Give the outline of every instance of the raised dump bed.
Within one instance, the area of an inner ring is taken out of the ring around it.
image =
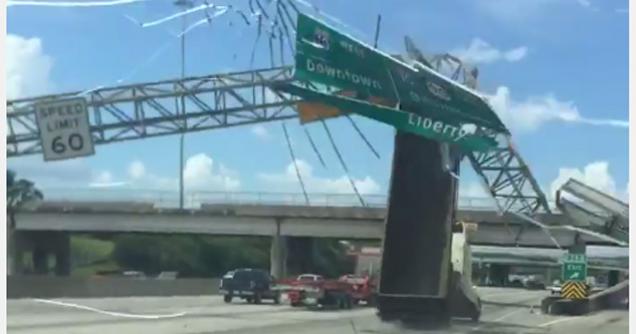
[[[447,324],[450,319],[449,307],[447,299],[449,278],[451,272],[450,261],[451,229],[456,197],[456,181],[442,166],[442,155],[439,143],[414,135],[398,132],[395,137],[392,175],[384,239],[378,300],[377,306],[381,319],[388,320],[416,321],[431,326]]]

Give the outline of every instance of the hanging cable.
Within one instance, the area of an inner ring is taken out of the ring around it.
[[[337,147],[337,146],[325,121],[321,119],[321,122],[327,134],[331,144],[339,160],[352,187],[362,206],[365,207],[367,206],[357,188],[354,181],[351,177],[347,166]]]
[[[290,25],[294,26],[293,25],[293,21],[291,21],[291,18],[287,10],[284,6],[282,2],[279,2],[277,9],[278,14],[281,18],[281,23],[287,40],[287,44],[288,44],[292,55],[295,54],[294,47],[294,40],[292,40],[289,30],[290,30],[286,22],[285,18],[287,18],[283,15],[283,11],[281,11],[281,7],[282,7],[286,15],[288,20],[290,20]]]
[[[303,126],[303,129],[308,139],[313,150],[317,156],[321,164],[324,168],[328,168],[327,167],[320,153],[311,136],[311,135],[305,126]]]
[[[300,12],[296,5],[294,4],[292,0],[288,0],[287,3],[287,4],[291,6],[294,11],[295,11],[297,15],[301,13]]]
[[[346,114],[345,117],[349,120],[351,124],[359,135],[363,140],[375,156],[379,159],[381,159],[379,154],[377,151],[369,141],[355,122],[350,116],[351,115]]]
[[[253,65],[255,56],[255,54],[259,39],[260,39],[262,30],[262,16],[258,16],[258,20],[257,35],[255,40],[253,46],[250,58],[250,70],[253,69]]]
[[[254,3],[253,5],[254,0],[249,0],[248,5],[249,3],[249,8],[252,15],[256,14],[256,12],[254,8]]]
[[[299,182],[307,205],[309,206],[310,204],[309,198],[299,169],[298,166],[288,133],[285,123],[283,121],[282,125],[289,152],[294,165],[294,166],[297,176]]]
[[[268,39],[269,48],[270,54],[270,63],[271,67],[275,67],[274,51],[273,42],[273,35],[270,35]]]
[[[282,31],[279,27],[279,48],[280,56],[281,66],[284,66],[285,65],[284,48],[284,40],[282,32]]]

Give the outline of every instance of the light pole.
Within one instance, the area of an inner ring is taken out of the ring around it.
[[[179,208],[184,210],[184,181],[183,177],[184,161],[184,139],[185,133],[183,128],[180,134],[179,159]],[[185,78],[185,31],[187,27],[187,15],[182,15],[182,29],[180,37],[181,41],[181,78]],[[192,0],[178,0],[173,3],[181,9],[188,9],[193,5]],[[181,110],[182,114],[185,115],[185,98],[182,94],[180,98]]]

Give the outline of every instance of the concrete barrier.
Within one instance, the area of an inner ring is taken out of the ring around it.
[[[547,297],[542,300],[541,307],[543,313],[557,315],[582,315],[602,310],[609,309],[626,308],[628,305],[623,305],[623,300],[628,297],[629,289],[629,281],[624,281],[613,287],[607,289],[583,299],[572,300],[554,296]]]
[[[218,294],[219,278],[202,279],[186,279],[164,280],[151,279],[113,278],[104,277],[100,278],[52,277],[35,276],[7,276],[7,298],[11,299],[22,298],[88,298],[147,296],[190,296]]]
[[[599,310],[608,309],[614,309],[624,307],[627,305],[623,305],[623,300],[628,297],[629,293],[629,281],[627,280],[620,283],[601,292],[594,294],[589,297],[590,305],[590,312],[594,312]]]

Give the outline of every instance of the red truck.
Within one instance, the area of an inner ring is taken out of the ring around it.
[[[373,297],[375,293],[375,285],[368,278],[359,276],[350,275],[346,275],[337,280],[331,279],[325,279],[323,276],[314,274],[301,274],[295,278],[284,280],[278,282],[278,288],[286,295],[291,305],[295,307],[302,306],[329,306],[344,309],[349,309],[359,302],[364,301],[368,304],[373,303]]]

